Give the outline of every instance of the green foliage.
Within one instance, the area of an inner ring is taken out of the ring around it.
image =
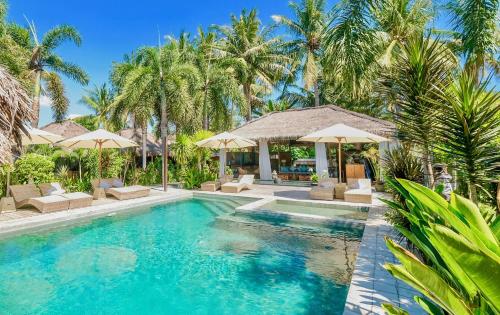
[[[90,131],[94,131],[98,129],[99,127],[98,119],[96,116],[92,115],[88,115],[84,116],[78,117],[74,119],[75,122],[81,125]]]
[[[290,147],[290,150],[292,161],[295,161],[299,159],[303,159],[314,158],[314,148],[308,147],[302,147],[292,146],[294,147]]]
[[[497,142],[500,136],[500,121],[497,116],[500,111],[500,93],[494,89],[488,89],[489,80],[476,84],[474,78],[466,72],[462,73],[452,85],[436,92],[435,105],[441,105],[444,110],[441,120],[442,126],[439,130],[440,143],[439,148],[446,153],[466,183],[468,197],[478,203],[477,188],[484,190],[483,186],[500,175],[500,144]]]
[[[385,177],[405,179],[419,183],[423,183],[423,166],[421,160],[414,154],[413,154],[410,146],[405,145],[395,148],[387,152],[386,156],[382,159],[383,167],[383,172]]]
[[[15,163],[15,170],[13,176],[13,181],[20,184],[27,184],[31,178],[36,184],[45,183],[53,181],[54,177],[55,164],[49,157],[34,153],[29,153],[20,157]]]
[[[183,188],[189,189],[200,188],[203,182],[215,180],[217,173],[211,170],[207,167],[203,168],[201,171],[196,168],[192,167],[187,169],[182,170],[180,177],[183,183]]]
[[[404,281],[422,293],[425,298],[416,298],[417,302],[426,310],[434,314],[440,307],[445,313],[456,314],[497,314],[500,310],[500,293],[497,286],[500,281],[500,256],[498,219],[488,224],[480,210],[472,201],[453,194],[449,203],[435,192],[419,184],[400,179],[395,186],[405,198],[405,205],[394,202],[387,202],[389,206],[407,217],[410,223],[409,227],[395,226],[403,234],[418,248],[422,256],[421,260],[409,251],[388,238],[387,245],[402,265],[388,264],[384,266],[392,275]],[[385,310],[398,309],[395,307],[385,306]]]
[[[371,146],[366,150],[361,153],[362,156],[367,159],[370,164],[370,165],[374,172],[376,181],[380,181],[381,180],[380,173],[380,156],[378,148]]]

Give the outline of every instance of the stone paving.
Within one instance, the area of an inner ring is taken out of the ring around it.
[[[384,208],[372,208],[369,213],[357,258],[344,311],[344,315],[364,314],[385,314],[380,304],[385,303],[390,303],[406,310],[411,314],[426,314],[413,299],[413,296],[420,294],[403,282],[395,278],[386,271],[382,266],[386,263],[398,263],[394,256],[388,249],[385,244],[384,237],[388,236],[393,239],[397,239],[395,231],[383,218]]]

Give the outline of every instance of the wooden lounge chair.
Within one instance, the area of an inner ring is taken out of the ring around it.
[[[201,191],[215,192],[221,188],[221,185],[232,181],[233,178],[232,175],[228,175],[223,178],[212,181],[208,181],[201,184]]]
[[[348,178],[347,181],[348,190],[344,191],[344,200],[347,202],[359,203],[363,203],[372,204],[372,194],[371,179],[354,179]]]
[[[15,201],[16,208],[22,208],[28,206],[34,207],[39,211],[43,213],[50,212],[65,210],[69,209],[69,205],[70,201],[63,197],[55,195],[51,196],[42,196],[39,189],[33,184],[29,184],[25,185],[16,185],[10,186],[10,192]]]
[[[92,204],[93,197],[90,195],[82,192],[66,193],[59,183],[46,183],[38,185],[43,196],[60,196],[69,200],[69,209],[81,208],[91,206]]]
[[[100,181],[97,179],[92,181],[92,185],[94,189],[99,188],[104,189],[105,194],[112,196],[119,200],[125,200],[139,198],[149,196],[150,192],[150,188],[143,186],[137,185],[124,187],[120,179],[116,178],[109,179],[101,179]]]
[[[256,175],[243,175],[239,176],[238,182],[231,182],[221,185],[221,191],[227,193],[238,193],[242,191],[240,190],[247,189],[251,189],[251,187],[254,181],[254,176]]]
[[[325,178],[327,179],[322,179],[318,182],[318,186],[316,187],[311,188],[309,195],[311,199],[320,200],[333,200],[334,198],[334,193],[335,185],[339,183],[337,178]]]

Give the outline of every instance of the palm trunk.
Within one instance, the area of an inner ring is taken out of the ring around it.
[[[209,130],[208,107],[207,101],[208,93],[208,79],[204,88],[204,93],[203,112],[203,129],[205,130]]]
[[[251,90],[251,86],[249,83],[245,83],[243,86],[243,90],[245,98],[246,99],[248,108],[247,109],[246,121],[250,121],[251,120],[252,112],[252,107],[251,103],[252,99]]]
[[[428,187],[432,189],[434,188],[434,179],[432,163],[430,151],[427,147],[424,150],[423,157],[423,161],[425,168],[424,179]]]
[[[79,180],[82,181],[82,168],[81,161],[81,157],[79,157],[78,160],[79,176]]]
[[[167,104],[165,92],[163,88],[163,80],[161,80],[161,85],[160,89],[161,89],[160,95],[161,99],[161,114],[160,125],[162,148],[162,174],[163,190],[166,192],[168,188],[168,144],[167,140],[168,134],[168,119]]]
[[[320,95],[319,88],[317,80],[314,84],[314,93],[315,103],[315,107],[321,106],[320,105]]]
[[[36,70],[35,73],[35,85],[32,108],[35,115],[35,116],[32,122],[32,127],[37,128],[39,123],[40,111],[40,103],[41,83],[41,70]]]
[[[142,143],[142,167],[144,171],[146,169],[147,159],[147,124],[143,124],[141,128],[142,134],[141,145]]]

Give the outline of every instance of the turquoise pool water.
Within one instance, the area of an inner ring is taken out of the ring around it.
[[[255,224],[240,217],[236,218],[227,213],[233,205],[226,202],[191,199],[135,211],[130,214],[104,218],[80,225],[6,239],[0,241],[0,314],[284,314],[342,314],[351,274],[359,243],[360,231],[313,231],[272,224]]]

